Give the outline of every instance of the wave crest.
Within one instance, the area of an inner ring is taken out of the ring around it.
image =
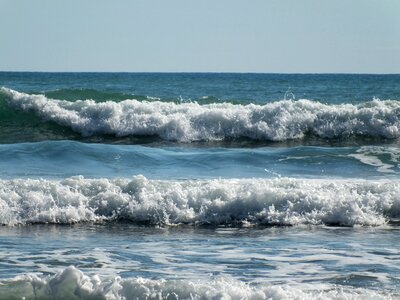
[[[197,180],[176,181],[150,180],[142,176],[137,176],[130,179],[88,179],[78,176],[59,181],[55,180],[31,179],[0,180],[0,223],[7,225],[39,223],[54,223],[67,224],[79,222],[95,222],[125,220],[139,224],[160,225],[179,225],[177,224],[242,226],[251,225],[282,225],[319,224],[349,226],[360,225],[385,225],[389,220],[400,216],[400,183],[395,180],[388,181],[384,180],[373,181],[334,179],[325,180],[280,178],[276,179],[241,179]]]
[[[63,126],[70,128],[83,136],[104,135],[113,135],[118,137],[129,136],[158,136],[165,140],[185,142],[198,141],[206,141],[245,138],[270,141],[282,141],[292,139],[303,139],[307,134],[327,139],[338,138],[344,138],[357,135],[393,139],[400,137],[400,102],[392,100],[375,100],[357,105],[348,104],[334,105],[329,105],[307,100],[290,101],[286,100],[260,105],[251,104],[247,105],[236,105],[229,103],[219,103],[203,105],[196,103],[184,103],[178,104],[170,102],[127,100],[116,102],[110,101],[99,103],[92,100],[81,100],[73,102],[64,100],[53,100],[41,95],[33,95],[22,93],[6,88],[1,88],[1,92],[5,97],[8,104],[13,108],[32,112],[46,121],[51,121]]]

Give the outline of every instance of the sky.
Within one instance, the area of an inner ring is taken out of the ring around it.
[[[400,73],[400,0],[179,0],[0,0],[0,71],[105,71],[128,72],[249,72],[272,73]]]

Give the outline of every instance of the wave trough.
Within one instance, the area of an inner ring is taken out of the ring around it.
[[[250,104],[246,105],[226,103],[219,103],[203,105],[196,103],[183,103],[179,104],[170,102],[127,100],[117,102],[109,101],[99,103],[92,100],[85,100],[71,101],[50,99],[42,95],[31,95],[5,88],[1,88],[0,92],[5,98],[8,105],[15,109],[34,113],[45,121],[50,121],[62,126],[73,130],[83,136],[110,135],[119,137],[130,136],[157,136],[165,140],[182,142],[205,141],[245,138],[268,141],[281,141],[295,139],[301,139],[309,135],[329,139],[357,136],[375,137],[389,139],[396,139],[400,137],[400,102],[393,100],[375,100],[356,105],[350,104],[330,105],[304,99],[296,101],[284,100],[262,105]]]

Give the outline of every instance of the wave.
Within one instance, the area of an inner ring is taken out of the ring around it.
[[[79,88],[64,88],[60,89],[46,91],[42,94],[48,98],[64,100],[73,101],[84,99],[91,99],[97,102],[111,101],[115,102],[119,102],[124,100],[133,99],[140,101],[150,101],[172,102],[177,104],[191,102],[197,102],[203,104],[208,104],[222,102],[224,101],[214,96],[204,96],[193,98],[183,98],[182,96],[176,97],[155,97],[129,93],[112,90],[102,90]],[[237,104],[241,104],[246,103],[246,101],[236,100],[228,100],[229,103]]]
[[[74,101],[82,99],[92,99],[98,102],[109,101],[113,101],[118,102],[124,100],[133,98],[139,100],[149,100],[148,97],[140,95],[135,95],[127,93],[115,91],[100,91],[95,89],[75,88],[65,88],[61,89],[52,90],[44,92],[44,95],[49,98],[66,100],[70,101]]]
[[[220,278],[206,281],[172,280],[156,280],[141,278],[122,279],[118,277],[103,279],[97,275],[90,276],[71,266],[52,276],[40,276],[33,274],[22,275],[10,280],[0,280],[0,299],[112,299],[300,299],[390,299],[397,296],[388,291],[382,292],[366,289],[326,285],[306,285],[300,286],[278,285],[258,284],[254,286],[234,279],[226,278]]]
[[[356,105],[350,104],[330,105],[308,100],[284,100],[262,105],[250,104],[246,105],[226,103],[218,103],[203,105],[196,103],[181,103],[131,100],[98,102],[91,100],[68,101],[50,99],[43,95],[30,95],[2,87],[0,92],[9,106],[16,110],[32,113],[43,121],[49,121],[68,130],[67,134],[72,135],[70,130],[84,137],[109,135],[118,137],[135,136],[156,136],[164,140],[184,142],[229,140],[243,138],[262,141],[281,141],[297,139],[303,139],[309,135],[324,139],[343,139],[356,136],[373,137],[387,139],[396,139],[400,137],[400,102],[393,100],[375,100]]]
[[[43,223],[66,224],[81,222],[107,222],[124,221],[153,226],[194,225],[231,226],[324,224],[344,226],[367,225],[377,226],[393,222],[400,216],[400,182],[395,180],[358,180],[328,179],[324,180],[279,178],[275,179],[227,179],[175,181],[167,180],[150,180],[142,176],[136,176],[131,179],[86,179],[80,176],[59,180],[29,179],[0,180],[0,223],[6,225]]]

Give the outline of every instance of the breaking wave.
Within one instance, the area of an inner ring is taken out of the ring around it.
[[[82,175],[61,180],[27,179],[0,180],[0,223],[6,225],[43,223],[66,224],[81,222],[107,222],[124,221],[153,226],[166,226],[183,224],[192,225],[232,226],[324,224],[329,225],[352,226],[359,225],[376,226],[394,222],[400,215],[400,182],[396,180],[304,179],[279,178],[273,179],[224,179],[176,181],[168,180],[150,180],[140,175],[129,179],[85,179]]]
[[[222,278],[205,281],[173,280],[156,280],[140,278],[124,279],[117,277],[109,279],[102,279],[97,275],[89,276],[74,267],[69,267],[52,276],[22,275],[10,280],[0,280],[0,299],[112,299],[222,299],[340,299],[390,299],[394,296],[389,292],[378,292],[373,290],[325,285],[305,285],[297,287],[285,285],[271,285],[265,284],[251,285],[234,279]]]
[[[294,139],[302,139],[307,136],[313,136],[325,139],[338,139],[359,136],[395,139],[400,138],[400,102],[393,100],[374,100],[356,105],[350,104],[330,105],[308,100],[283,100],[263,105],[247,104],[218,103],[202,105],[196,103],[179,103],[155,101],[144,101],[132,100],[97,102],[93,100],[85,100],[71,101],[50,99],[43,95],[31,95],[1,87],[0,93],[12,109],[32,113],[44,121],[49,121],[85,137],[108,135],[119,137],[132,136],[156,136],[164,140],[184,142],[225,140],[245,138],[264,141],[282,141]]]

